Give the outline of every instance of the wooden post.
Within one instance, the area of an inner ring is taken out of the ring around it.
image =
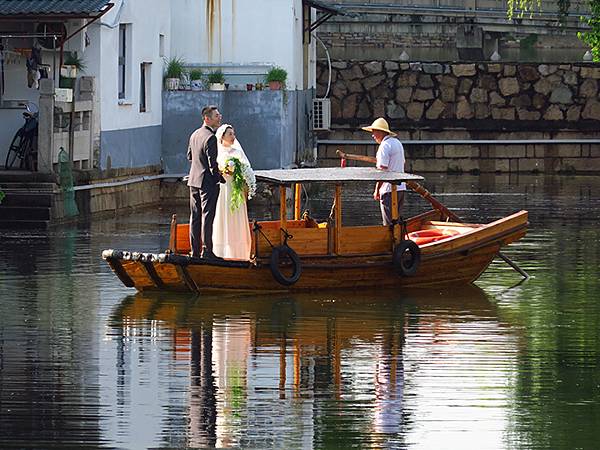
[[[341,246],[340,244],[342,223],[342,212],[341,189],[341,185],[336,183],[335,192],[335,221],[334,244],[334,254],[340,254],[340,250]]]
[[[177,235],[177,215],[173,213],[170,226],[170,230],[169,249],[172,253],[176,253]]]
[[[294,220],[300,220],[301,210],[301,190],[302,186],[301,183],[295,183],[295,189],[294,198],[295,202],[294,207]]]
[[[398,210],[398,193],[397,189],[396,184],[391,184],[391,217],[395,224],[393,227],[392,238],[394,247],[402,238],[400,225],[396,222],[399,217]]]
[[[287,219],[286,198],[286,185],[280,185],[280,228],[287,231]],[[282,231],[280,234],[280,244],[283,245],[285,238],[284,234]]]

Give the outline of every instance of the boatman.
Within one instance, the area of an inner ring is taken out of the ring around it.
[[[221,122],[221,115],[216,106],[210,105],[202,109],[203,125],[190,136],[187,156],[191,164],[188,181],[188,185],[190,189],[190,223],[189,228],[191,256],[207,259],[217,259],[213,252],[212,245],[213,224],[215,216],[217,201],[220,189],[219,183],[226,183],[219,170],[217,162],[217,141],[215,133]]]
[[[388,170],[398,172],[404,172],[405,159],[403,146],[400,141],[396,138],[396,134],[390,131],[388,123],[384,118],[377,118],[371,125],[362,129],[371,133],[372,137],[379,145],[376,156],[376,168],[382,170]],[[386,182],[377,182],[373,195],[374,199],[379,201],[384,226],[392,225],[391,202],[391,184]],[[399,216],[404,202],[404,192],[406,188],[405,182],[397,186],[398,194],[398,214]]]

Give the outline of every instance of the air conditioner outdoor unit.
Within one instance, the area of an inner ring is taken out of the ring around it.
[[[318,98],[313,100],[313,130],[329,130],[331,125],[331,106],[330,99],[324,98]]]

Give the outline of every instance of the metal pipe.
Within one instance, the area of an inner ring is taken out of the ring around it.
[[[469,140],[459,139],[455,140],[400,140],[405,145],[469,145],[505,145],[510,144],[515,145],[554,144],[600,144],[600,139],[528,139],[480,140],[475,139]],[[331,140],[325,139],[323,140],[317,140],[317,144],[330,145],[379,145],[372,140]]]
[[[500,16],[506,18],[506,9],[498,8],[479,8],[473,9],[450,6],[411,6],[407,5],[387,4],[370,5],[364,4],[360,5],[341,2],[339,6],[345,9],[357,13],[370,13],[375,14],[379,13],[388,14],[392,11],[407,13],[406,12],[442,14],[454,13],[457,14],[463,14],[467,12],[472,14],[476,12],[479,16],[482,13],[487,13],[494,16]],[[559,11],[548,12],[544,11],[536,11],[533,18],[525,17],[518,17],[509,21],[510,22],[517,20],[540,20],[549,17],[558,17]],[[567,12],[566,16],[576,18],[589,16],[589,14],[578,12]]]
[[[14,33],[8,34],[4,34],[0,33],[0,38],[30,38],[51,37],[55,37],[62,36],[62,34],[60,33],[37,33],[15,34]]]
[[[109,182],[105,182],[93,184],[73,186],[73,191],[82,191],[103,188],[113,187],[120,186],[142,182],[155,180],[160,179],[172,179],[176,181],[182,179],[186,174],[161,174],[157,175],[153,175],[137,177],[119,181]]]

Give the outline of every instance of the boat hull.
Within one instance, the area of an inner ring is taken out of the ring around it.
[[[213,289],[235,291],[265,291],[272,292],[341,289],[411,287],[426,287],[450,284],[467,284],[476,280],[498,254],[501,247],[524,237],[528,225],[526,212],[523,211],[487,225],[480,225],[458,236],[420,246],[421,260],[415,275],[403,277],[393,263],[391,252],[365,255],[357,254],[329,255],[300,255],[301,273],[297,281],[289,285],[280,284],[274,276],[267,256],[258,259],[252,263],[235,261],[209,261],[172,253],[158,255],[107,250],[102,255],[125,285],[139,290],[200,291]]]

